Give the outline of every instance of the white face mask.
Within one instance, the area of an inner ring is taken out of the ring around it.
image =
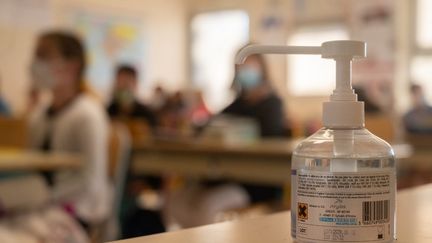
[[[52,64],[46,61],[36,59],[31,65],[31,72],[35,88],[40,89],[50,89],[54,86],[55,82],[55,81]]]

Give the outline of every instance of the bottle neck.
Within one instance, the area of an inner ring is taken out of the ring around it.
[[[332,95],[330,97],[330,101],[357,101],[357,96],[352,88],[352,57],[340,56],[342,57],[335,57],[334,59],[336,63],[336,85]]]
[[[365,129],[365,126],[363,125],[361,126],[348,127],[332,126],[324,126],[324,129],[337,130],[360,130]]]
[[[364,102],[354,101],[330,101],[323,103],[323,108],[322,119],[324,127],[329,127],[337,129],[349,129],[358,128],[364,127]]]

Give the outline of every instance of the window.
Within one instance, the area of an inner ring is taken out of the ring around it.
[[[432,11],[432,1],[428,0],[417,0],[416,19],[416,30],[414,48],[414,54],[413,58],[411,62],[411,73],[410,71],[412,82],[413,82],[422,86],[427,100],[432,104],[432,33],[430,30],[432,27],[432,15],[430,14]]]
[[[432,25],[432,17],[431,13],[432,9],[432,1],[428,0],[418,0],[417,5],[417,22],[416,41],[418,46],[422,48],[432,48],[432,31],[430,31],[430,29]]]
[[[418,56],[414,58],[413,59],[411,63],[411,74],[412,82],[413,82],[422,86],[424,93],[426,96],[427,101],[431,104],[432,104],[432,56]]]
[[[289,93],[295,96],[316,96],[329,95],[334,88],[335,76],[335,64],[333,60],[329,59],[323,59],[319,56],[303,55],[292,55],[288,57],[288,66],[287,85]],[[288,45],[321,45],[322,42],[333,40],[341,40],[348,39],[348,33],[345,27],[341,25],[327,25],[329,26],[308,27],[304,27],[297,30],[288,40]]]
[[[231,96],[230,87],[233,79],[234,63],[234,57],[239,48],[246,44],[249,40],[249,19],[248,15],[245,11],[235,10],[221,11],[198,14],[193,18],[191,23],[192,35],[191,57],[192,69],[192,77],[193,85],[203,91],[204,98],[209,108],[213,111],[219,111],[229,103]]]

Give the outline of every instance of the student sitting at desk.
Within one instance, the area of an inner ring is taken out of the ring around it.
[[[202,186],[193,186],[185,189],[184,191],[173,196],[172,202],[168,204],[167,210],[177,222],[184,227],[190,227],[205,224],[213,223],[218,214],[227,210],[246,207],[250,203],[267,202],[279,199],[282,194],[282,188],[255,184],[238,184],[222,179],[206,180]],[[237,116],[244,117],[256,120],[263,138],[276,137],[283,137],[287,135],[287,131],[284,126],[284,118],[282,102],[271,87],[263,57],[259,55],[253,55],[248,57],[244,65],[236,66],[236,70],[233,85],[238,94],[234,102],[224,109],[221,113]]]
[[[284,118],[282,102],[280,98],[275,93],[271,86],[266,65],[263,56],[259,55],[253,55],[248,57],[243,65],[237,65],[233,83],[233,88],[237,93],[237,97],[234,102],[224,109],[222,113],[255,119],[258,123],[262,137],[281,137],[287,134],[284,125]]]
[[[133,67],[129,65],[120,65],[116,70],[112,100],[106,109],[111,119],[125,121],[128,125],[132,139],[140,140],[140,136],[146,136],[151,135],[156,125],[156,117],[151,109],[146,105],[140,102],[136,96],[136,91],[138,83],[138,71]],[[160,189],[162,182],[159,177],[145,176],[141,177],[129,176],[130,182],[127,190],[132,202],[130,206],[124,208],[125,214],[122,230],[123,237],[129,238],[148,234],[164,232],[165,230],[159,213],[143,209],[136,203],[134,198],[141,190],[148,189]]]
[[[409,133],[418,134],[432,134],[432,106],[429,105],[426,100],[423,89],[420,85],[413,84],[410,89],[411,96],[412,102],[412,107],[403,117],[405,128]]]
[[[31,72],[35,87],[41,90],[49,91],[52,95],[51,103],[35,108],[30,120],[30,133],[31,145],[35,148],[47,151],[62,151],[78,153],[83,156],[84,164],[82,169],[77,172],[63,172],[48,178],[53,187],[53,192],[56,199],[81,222],[84,227],[101,221],[108,215],[110,208],[111,194],[108,179],[107,166],[108,125],[106,116],[102,105],[85,91],[83,77],[86,66],[84,49],[80,41],[74,36],[68,33],[55,31],[45,33],[39,37],[33,59]]]
[[[224,109],[222,113],[255,119],[259,125],[261,137],[265,138],[272,137],[283,137],[288,134],[284,124],[284,115],[282,101],[275,93],[271,86],[265,61],[263,55],[253,55],[248,57],[243,65],[236,65],[233,86],[238,93],[237,97],[234,102]],[[274,199],[279,194],[281,194],[279,189],[271,187],[267,187],[256,185],[243,185],[249,195],[252,202],[264,201]]]
[[[150,126],[154,127],[156,123],[155,115],[153,113],[150,108],[138,101],[135,96],[138,80],[138,73],[136,69],[131,66],[127,65],[122,65],[117,68],[112,100],[108,107],[108,112],[111,118],[144,119]]]

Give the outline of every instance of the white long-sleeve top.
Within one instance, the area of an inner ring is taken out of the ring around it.
[[[82,168],[77,171],[65,171],[56,173],[54,177],[53,196],[58,201],[72,204],[78,216],[83,220],[89,222],[96,222],[106,217],[111,209],[112,194],[107,172],[108,142],[108,121],[102,106],[97,103],[94,99],[84,94],[82,94],[51,118],[47,117],[47,107],[42,107],[34,112],[31,116],[30,121],[30,141],[33,148],[41,148],[47,136],[50,136],[51,151],[75,152],[82,156],[84,164]]]

